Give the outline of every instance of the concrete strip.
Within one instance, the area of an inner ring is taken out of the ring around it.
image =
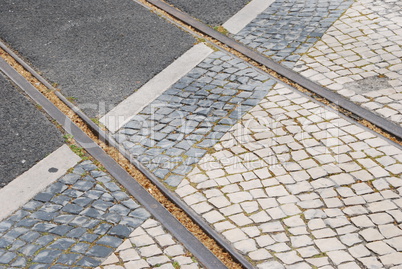
[[[114,133],[119,129],[146,106],[154,100],[172,85],[191,70],[214,51],[201,42],[190,49],[161,72],[150,80],[137,91],[119,104],[103,117],[99,121],[106,126],[108,130]]]
[[[237,34],[239,32],[248,24],[267,8],[276,0],[253,0],[237,13],[222,25],[223,27],[233,34]]]
[[[67,145],[63,145],[30,169],[15,179],[3,188],[0,191],[0,221],[7,217],[26,203],[37,194],[66,173],[68,169],[76,165],[81,159],[75,154],[71,150]]]

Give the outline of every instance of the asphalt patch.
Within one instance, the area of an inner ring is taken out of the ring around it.
[[[62,135],[52,123],[25,97],[0,73],[0,89],[2,102],[0,104],[0,125],[1,123],[0,134],[1,139],[0,146],[0,188],[7,184],[58,148],[63,144]]]
[[[0,1],[0,37],[29,62],[49,80],[57,85],[67,97],[76,101],[83,110],[91,117],[102,116],[157,74],[185,52],[195,43],[195,38],[133,1],[127,0],[116,1],[112,0],[25,0],[18,1],[9,0]]]
[[[389,78],[385,77],[373,76],[372,77],[368,77],[363,79],[351,82],[345,83],[345,88],[355,91],[357,94],[361,94],[368,93],[373,91],[377,91],[393,87],[389,84]]]
[[[174,6],[207,24],[213,26],[217,26],[221,25],[243,8],[251,0],[191,0],[193,1],[185,0],[165,0]]]

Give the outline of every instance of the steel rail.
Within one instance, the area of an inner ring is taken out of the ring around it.
[[[67,99],[62,93],[58,91],[44,78],[39,74],[28,64],[15,53],[0,40],[0,47],[3,49],[37,79],[48,88],[54,91],[61,101],[67,105],[71,109],[87,124],[89,128],[97,134],[100,140],[119,150],[120,153],[126,158],[158,188],[163,194],[167,198],[182,210],[209,236],[221,247],[226,251],[239,263],[245,268],[250,269],[255,267],[252,264],[234,249],[229,242],[225,240],[222,236],[213,229],[193,210],[168,188],[150,171],[142,164],[137,160],[131,156],[131,154],[114,139],[110,134],[106,132],[97,125],[81,110]]]
[[[59,124],[62,126],[65,131],[72,135],[79,145],[83,147],[88,153],[101,163],[110,174],[141,204],[178,240],[196,257],[201,264],[208,268],[214,269],[217,268],[222,269],[227,267],[203,244],[189,231],[162,205],[150,194],[124,169],[112,158],[95,142],[88,136],[64,114],[50,101],[2,58],[0,58],[0,70],[32,99],[43,108],[45,112]]]
[[[265,66],[280,75],[292,81],[313,93],[318,95],[359,117],[366,120],[399,139],[402,140],[402,127],[352,102],[341,95],[330,90],[308,79],[296,72],[280,64],[253,50],[229,37],[213,29],[207,25],[195,19],[188,14],[179,10],[172,6],[160,0],[145,0],[149,3],[160,9],[187,25],[193,28],[197,31],[212,38],[233,49],[250,59],[261,65]]]

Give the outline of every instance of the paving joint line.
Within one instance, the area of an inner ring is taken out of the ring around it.
[[[209,268],[227,268],[224,264],[189,231],[164,207],[150,194],[125,170],[65,115],[49,100],[44,96],[32,85],[6,62],[4,59],[0,58],[0,70],[6,74],[10,79],[36,102],[69,133],[74,136],[75,140],[91,155],[103,165],[108,172],[136,199],[158,220],[163,223],[166,229],[172,233],[202,264]]]
[[[203,23],[193,18],[189,15],[162,1],[158,0],[147,0],[147,2],[180,21],[188,26],[193,28],[197,31],[227,46],[260,65],[264,66],[281,76],[286,78],[306,89],[314,94],[318,95],[339,107],[346,110],[371,123],[400,140],[402,140],[402,127],[399,126],[359,106],[340,95],[329,90],[304,77],[296,72],[254,51],[221,33],[209,27]]]

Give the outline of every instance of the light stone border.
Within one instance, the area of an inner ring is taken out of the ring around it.
[[[124,100],[99,120],[110,132],[114,133],[118,130],[145,107],[153,101],[171,86],[186,74],[194,68],[214,51],[203,43],[199,43],[191,48],[166,68],[150,80],[133,94]]]
[[[68,169],[76,165],[82,159],[74,153],[72,151],[67,145],[63,145],[35,165],[30,169],[12,181],[0,190],[0,222],[29,201],[37,194],[66,173]],[[50,172],[49,169],[55,170],[54,167],[58,170],[54,172]]]
[[[222,26],[232,34],[236,34],[241,31],[241,30],[261,13],[271,5],[275,0],[253,0],[233,16],[225,22]]]

